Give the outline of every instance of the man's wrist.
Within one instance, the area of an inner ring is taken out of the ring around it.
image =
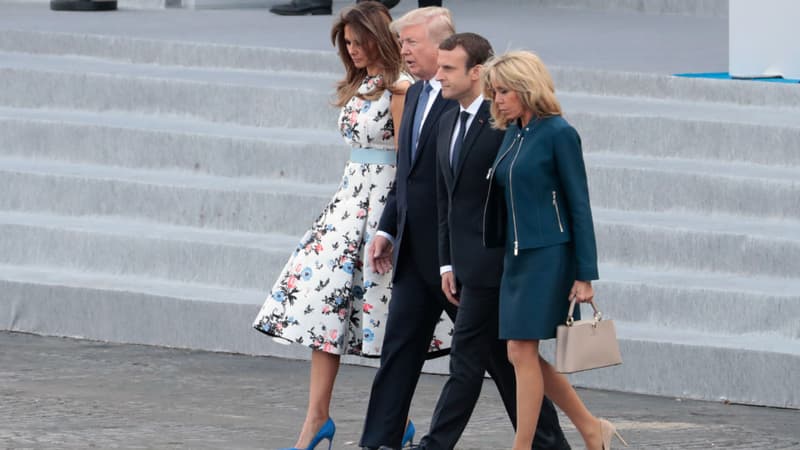
[[[376,235],[381,236],[385,238],[390,241],[390,242],[393,246],[395,243],[395,237],[390,234],[386,232],[379,230],[376,233]]]

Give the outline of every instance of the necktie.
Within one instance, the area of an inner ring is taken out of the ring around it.
[[[418,141],[424,114],[432,87],[428,81],[424,81],[423,89],[418,99],[412,125],[411,159],[412,163],[416,157]]]
[[[458,167],[460,155],[462,149],[467,127],[467,122],[470,116],[470,113],[466,111],[462,111],[460,115],[460,125],[456,139],[453,148],[451,163],[451,168],[453,175],[455,175]]]

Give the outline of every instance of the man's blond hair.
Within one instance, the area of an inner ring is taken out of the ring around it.
[[[451,35],[455,33],[455,28],[451,13],[447,8],[439,7],[423,7],[414,9],[392,22],[391,29],[394,33],[399,35],[402,30],[410,26],[425,24],[428,32],[428,37],[438,45]]]

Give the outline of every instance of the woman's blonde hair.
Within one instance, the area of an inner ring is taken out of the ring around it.
[[[335,46],[346,70],[345,77],[337,83],[335,105],[340,107],[345,105],[353,96],[357,95],[359,88],[367,75],[367,68],[356,68],[348,53],[344,35],[344,27],[349,25],[362,45],[370,58],[374,58],[383,70],[383,82],[375,91],[360,96],[368,100],[374,100],[381,97],[385,89],[392,89],[397,81],[404,64],[397,39],[390,29],[392,19],[388,9],[381,3],[374,1],[364,1],[342,10],[331,31],[331,40]]]
[[[506,119],[499,113],[497,106],[494,102],[494,93],[493,84],[500,85],[516,92],[523,106],[533,113],[535,117],[544,117],[561,115],[561,108],[555,94],[554,83],[546,67],[539,57],[533,53],[526,51],[511,51],[494,58],[487,62],[482,74],[484,97],[492,101],[491,108],[492,121],[495,128],[506,129],[508,124]]]

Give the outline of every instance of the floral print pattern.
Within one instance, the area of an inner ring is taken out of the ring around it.
[[[394,123],[390,112],[391,92],[388,88],[378,100],[367,100],[358,96],[352,97],[342,109],[338,121],[340,131],[349,145],[362,148],[394,149]],[[383,79],[381,75],[366,77],[359,90],[359,94],[368,94],[383,85]],[[403,74],[399,79],[414,82],[408,75]]]
[[[313,349],[340,355],[380,356],[391,293],[391,273],[380,275],[365,267],[368,244],[375,232],[395,177],[395,165],[348,162],[339,187],[333,197],[300,241],[270,292],[253,324],[257,330],[279,339],[305,345]],[[343,107],[339,119],[339,128],[344,138],[351,146],[386,149],[394,149],[393,123],[390,112],[391,92],[387,89],[378,100],[369,101],[355,96]],[[453,323],[443,314],[430,347],[432,353],[448,348]],[[366,77],[359,92],[366,93],[382,84],[382,77]]]

